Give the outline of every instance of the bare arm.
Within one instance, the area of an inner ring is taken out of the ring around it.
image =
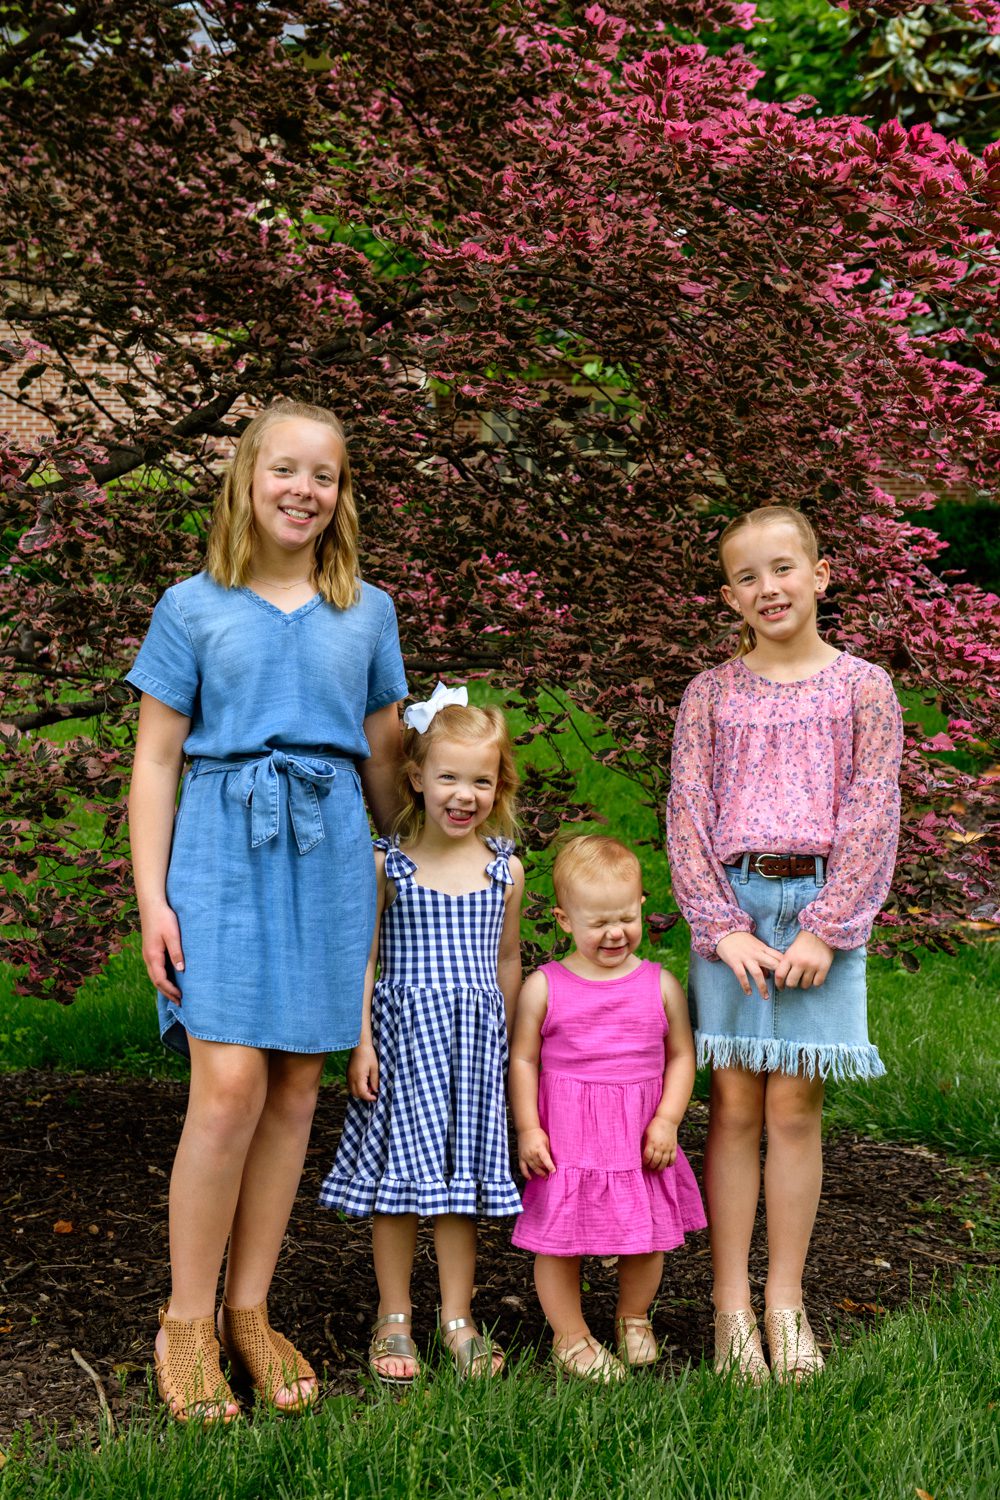
[[[372,1002],[379,955],[381,922],[387,899],[387,882],[385,874],[385,857],[383,851],[376,851],[377,899],[374,932],[365,974],[361,1026],[359,1042],[350,1054],[347,1070],[347,1081],[350,1092],[354,1097],[372,1103],[377,1097],[379,1082],[378,1058],[374,1047],[372,1029]]]
[[[529,1180],[533,1176],[548,1176],[555,1168],[547,1135],[540,1125],[538,1109],[538,1083],[541,1031],[548,1005],[548,988],[545,976],[535,971],[523,984],[519,995],[511,1049],[509,1076],[510,1095],[517,1133],[519,1165],[523,1175]]]
[[[129,801],[129,822],[134,874],[142,933],[142,954],[150,978],[157,989],[167,997],[180,1002],[180,991],[168,976],[167,959],[178,972],[184,965],[178,921],[167,901],[165,885],[170,855],[176,798],[183,761],[183,747],[192,720],[145,693],[140,700],[140,714]]]
[[[397,703],[391,703],[367,716],[363,723],[363,729],[370,748],[370,756],[359,763],[359,771],[366,802],[379,834],[387,835],[400,808],[397,789],[397,779],[402,760],[401,729]]]
[[[695,1049],[685,995],[676,979],[661,968],[660,987],[669,1027],[666,1050],[666,1064],[661,1099],[644,1137],[643,1164],[652,1170],[661,1170],[676,1161],[678,1128],[690,1100],[695,1074]]]
[[[498,983],[503,996],[508,1037],[512,1035],[515,1019],[515,1013],[522,982],[522,973],[520,953],[520,913],[524,887],[524,871],[520,860],[513,856],[508,860],[515,883],[508,890],[498,952]]]

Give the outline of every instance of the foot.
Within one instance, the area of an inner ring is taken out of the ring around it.
[[[755,1317],[750,1307],[734,1311],[717,1311],[715,1315],[715,1373],[730,1376],[741,1383],[761,1384],[769,1379],[769,1371],[763,1353]]]
[[[461,1379],[495,1376],[502,1372],[505,1362],[504,1351],[490,1339],[479,1333],[473,1319],[459,1317],[441,1324],[442,1339],[452,1356]]]
[[[412,1384],[419,1372],[419,1363],[411,1334],[411,1314],[407,1313],[381,1315],[373,1325],[368,1360],[370,1370],[381,1382],[389,1384]]]
[[[659,1350],[650,1320],[646,1315],[621,1315],[616,1318],[616,1328],[619,1357],[631,1367],[643,1367],[653,1365],[659,1357]]]
[[[243,1373],[253,1386],[258,1396],[282,1412],[301,1412],[314,1403],[319,1393],[318,1381],[311,1366],[286,1338],[269,1325],[266,1302],[253,1307],[235,1308],[225,1300],[219,1310],[217,1324],[221,1344],[235,1371]],[[287,1379],[293,1373],[297,1378]]]
[[[802,1305],[792,1308],[769,1308],[765,1310],[764,1322],[770,1354],[772,1378],[782,1383],[792,1381],[797,1383],[820,1372],[825,1363]]]
[[[194,1421],[205,1425],[231,1421],[240,1416],[240,1410],[221,1372],[218,1341],[213,1337],[211,1317],[188,1320],[176,1319],[165,1306],[160,1313],[160,1327],[154,1343],[154,1359],[159,1392],[175,1420],[182,1422]]]
[[[552,1358],[557,1367],[566,1373],[599,1383],[608,1383],[624,1379],[626,1374],[624,1364],[588,1333],[581,1336],[571,1335],[565,1338],[556,1338],[553,1343]]]

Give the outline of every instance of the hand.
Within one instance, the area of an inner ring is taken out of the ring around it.
[[[804,929],[799,933],[784,954],[782,961],[775,972],[775,983],[778,989],[800,987],[804,989],[822,985],[833,961],[834,950],[815,934]]]
[[[549,1139],[546,1132],[540,1126],[527,1129],[518,1133],[518,1159],[521,1172],[527,1181],[536,1176],[547,1176],[554,1172],[556,1168],[550,1152]]]
[[[161,905],[142,915],[142,955],[149,977],[156,989],[171,1001],[181,1004],[181,991],[168,975],[168,962],[175,972],[184,972],[184,961],[178,920],[173,910],[165,901]]]
[[[716,954],[733,972],[745,994],[751,995],[751,980],[764,1000],[769,997],[764,970],[776,971],[783,960],[783,955],[763,942],[751,933],[743,931],[729,933],[716,944]]]
[[[373,1102],[377,1099],[379,1079],[379,1067],[377,1055],[371,1042],[362,1042],[352,1050],[349,1058],[347,1072],[347,1085],[352,1096],[365,1102]]]
[[[645,1167],[654,1171],[661,1171],[675,1162],[677,1155],[677,1125],[667,1119],[654,1115],[647,1128],[644,1136],[642,1161]]]

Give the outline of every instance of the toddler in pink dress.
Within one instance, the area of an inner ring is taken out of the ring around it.
[[[694,1045],[683,992],[675,979],[658,966],[634,956],[642,936],[642,875],[637,857],[615,839],[585,835],[566,844],[555,862],[556,917],[576,947],[565,961],[546,964],[528,978],[521,991],[511,1052],[510,1081],[521,1169],[527,1181],[513,1243],[536,1253],[534,1282],[553,1333],[553,1358],[566,1371],[600,1381],[621,1378],[627,1364],[651,1365],[659,1355],[648,1312],[662,1277],[663,1253],[682,1245],[686,1233],[705,1227],[705,1214],[692,1170],[677,1143],[677,1129],[690,1097],[694,1075]],[[593,1338],[582,1313],[579,1264],[583,1255],[619,1256],[619,1294],[616,1321],[618,1358]]]

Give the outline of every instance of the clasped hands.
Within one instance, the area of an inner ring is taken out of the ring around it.
[[[551,1153],[549,1138],[544,1129],[538,1126],[519,1131],[517,1139],[519,1168],[525,1179],[530,1180],[534,1177],[547,1177],[557,1169]],[[644,1134],[642,1164],[649,1170],[661,1171],[675,1162],[677,1154],[677,1124],[658,1115],[654,1115]]]
[[[834,950],[815,934],[803,929],[783,954],[749,932],[737,931],[726,935],[716,946],[716,954],[733,972],[745,994],[750,995],[754,986],[765,1000],[768,994],[765,970],[773,972],[776,988],[806,988],[822,986],[832,962]]]

